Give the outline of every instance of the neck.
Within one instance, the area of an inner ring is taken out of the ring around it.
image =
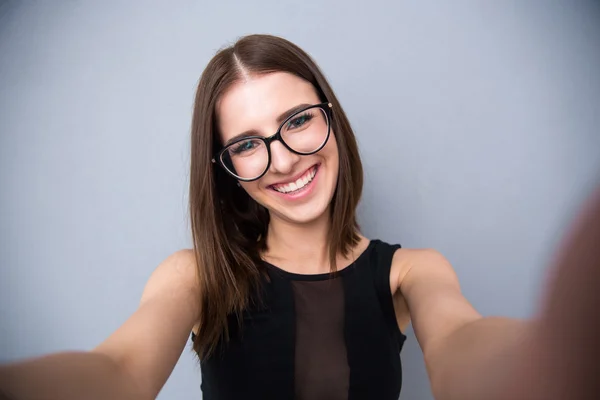
[[[329,212],[325,212],[320,218],[305,224],[295,224],[272,215],[268,229],[267,241],[268,251],[264,256],[267,260],[284,269],[292,270],[302,273],[320,273],[329,271],[329,253],[327,236],[330,228]]]

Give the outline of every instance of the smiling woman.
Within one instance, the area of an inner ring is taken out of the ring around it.
[[[362,188],[362,167],[354,134],[337,97],[312,59],[302,50],[283,38],[253,34],[218,52],[202,74],[195,99],[191,146],[190,209],[194,249],[178,251],[161,264],[148,281],[138,310],[114,333],[91,352],[54,354],[1,368],[0,389],[19,399],[39,398],[66,399],[154,399],[170,375],[190,335],[201,366],[203,399],[396,400],[403,386],[400,353],[406,338],[403,331],[411,320],[426,363],[435,397],[442,400],[540,399],[593,398],[598,393],[597,380],[590,372],[599,352],[598,296],[600,251],[600,196],[596,197],[559,263],[559,277],[551,288],[545,311],[539,320],[525,321],[482,317],[463,296],[453,266],[438,252],[427,249],[407,249],[363,236],[355,219]],[[570,376],[555,366],[567,362]]]
[[[332,127],[329,121],[332,113],[340,113],[341,107],[333,111],[331,102],[307,106],[322,101],[312,84],[292,73],[286,71],[262,74],[233,86],[223,96],[218,108],[220,135],[217,140],[223,143],[230,143],[235,133],[242,130],[260,133],[265,136],[253,136],[255,141],[262,144],[252,154],[240,153],[237,140],[219,152],[221,160],[233,160],[223,164],[241,168],[234,176],[247,173],[240,181],[245,192],[255,201],[270,211],[271,218],[276,216],[283,219],[309,221],[323,215],[333,196],[338,175],[338,151],[336,137],[343,134],[337,131],[336,124]],[[313,175],[314,179],[306,190],[297,191],[296,180]],[[242,146],[247,147],[248,140],[242,139]],[[286,119],[280,123],[281,115]],[[292,115],[285,118],[291,110]],[[349,204],[353,209],[356,205]],[[351,130],[346,135],[352,135]],[[321,188],[313,191],[314,187]]]
[[[364,254],[359,270],[371,276],[369,258],[388,248],[385,244],[373,245],[359,233],[355,218],[355,211],[362,187],[362,169],[354,135],[340,105],[321,72],[308,55],[292,43],[276,37],[256,35],[243,38],[233,46],[218,53],[208,65],[199,84],[193,127],[192,151],[200,156],[193,161],[190,196],[200,204],[211,204],[211,199],[218,199],[219,210],[192,206],[191,211],[199,266],[203,309],[212,309],[214,313],[201,313],[193,345],[203,361],[203,390],[206,398],[234,398],[242,394],[255,398],[346,398],[350,387],[356,384],[349,374],[351,364],[372,365],[367,358],[353,354],[361,346],[359,340],[347,348],[343,336],[367,338],[358,329],[344,329],[344,321],[360,321],[358,309],[347,316],[343,288],[372,297],[365,306],[381,296],[388,313],[372,319],[364,315],[384,336],[371,345],[372,356],[380,357],[396,353],[395,361],[376,379],[357,378],[370,383],[361,389],[378,397],[385,392],[393,398],[398,396],[401,376],[399,367],[400,333],[386,326],[394,317],[389,282],[390,252],[380,272],[388,283],[378,288],[368,286],[363,289],[346,287],[359,273],[340,276],[335,287],[321,296],[310,296],[311,291],[327,288],[320,282],[341,267],[344,271]],[[322,313],[321,335],[305,335],[316,322],[309,318],[327,296],[333,296],[338,307]],[[283,270],[295,277],[309,275],[314,281],[299,283],[297,279],[281,279]],[[204,248],[220,249],[215,259]],[[220,168],[206,170],[208,158]],[[231,318],[243,321],[241,333]],[[238,382],[234,388],[227,382]]]

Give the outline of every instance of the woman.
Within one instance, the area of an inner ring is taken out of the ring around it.
[[[576,345],[564,350],[564,319],[567,315],[571,335],[587,345],[587,352],[599,348],[587,340],[597,327],[597,316],[584,310],[598,301],[588,283],[600,280],[593,267],[599,256],[592,240],[599,238],[597,224],[589,222],[580,229],[558,270],[574,282],[569,288],[556,283],[543,317],[534,322],[482,317],[461,294],[456,276],[449,262],[435,250],[413,250],[363,237],[354,215],[362,190],[362,169],[354,134],[332,89],[309,56],[292,43],[273,36],[252,35],[219,52],[208,65],[199,82],[193,118],[190,205],[194,249],[177,252],[161,264],[149,279],[138,310],[114,333],[90,353],[60,353],[3,367],[1,387],[16,398],[97,399],[152,399],[159,393],[183,350],[190,332],[202,365],[202,387],[205,399],[398,399],[402,382],[399,354],[405,338],[402,333],[411,319],[428,368],[434,395],[439,399],[498,399],[561,398],[565,389],[573,396],[592,393],[594,379],[587,379],[589,354],[577,351]],[[589,217],[599,221],[600,207],[596,203]],[[553,367],[560,361],[570,361],[568,371]]]

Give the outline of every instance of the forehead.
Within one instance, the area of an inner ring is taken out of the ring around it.
[[[294,75],[283,72],[276,72],[258,76],[235,83],[222,97],[217,105],[217,115],[222,142],[238,134],[250,130],[255,130],[264,135],[271,135],[278,129],[277,117],[284,112],[300,104],[315,104],[319,102],[319,98],[312,84]]]

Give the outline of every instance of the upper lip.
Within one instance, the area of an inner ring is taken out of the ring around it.
[[[314,164],[316,165],[313,165],[302,172],[296,175],[291,178],[287,179],[284,181],[277,182],[270,185],[268,186],[273,186],[287,184],[294,182],[295,182],[301,177],[306,174],[309,170],[317,166],[319,164]]]

